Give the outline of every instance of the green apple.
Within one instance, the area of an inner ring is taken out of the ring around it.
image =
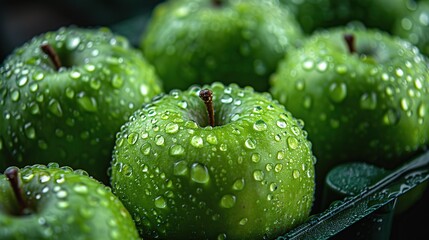
[[[422,1],[418,3],[415,10],[402,18],[398,19],[393,29],[393,33],[409,41],[420,49],[421,52],[427,56],[429,56],[429,1]]]
[[[429,136],[429,69],[424,57],[414,45],[379,30],[338,28],[319,32],[307,40],[300,49],[292,52],[281,62],[277,71],[273,76],[271,92],[274,98],[279,100],[294,116],[303,120],[313,146],[314,153],[318,161],[316,168],[316,177],[323,179],[328,170],[339,163],[350,161],[364,161],[380,167],[392,169],[427,145]]]
[[[413,9],[415,4],[412,0],[281,0],[279,1],[292,10],[295,14],[298,21],[301,25],[304,32],[309,33],[325,28],[345,25],[351,22],[355,21],[363,23],[366,27],[377,28],[386,31],[391,31],[392,27],[397,19],[409,13]]]
[[[119,199],[111,192],[110,188],[91,177],[83,170],[73,170],[69,167],[60,167],[55,162],[47,165],[30,165],[20,169],[14,166],[7,168],[4,174],[0,174],[0,239],[98,239],[102,240],[109,239],[139,239],[138,232],[131,216]]]
[[[113,191],[123,202],[132,215],[143,237],[156,237],[166,239],[258,239],[275,237],[306,220],[310,212],[314,198],[314,156],[311,149],[311,143],[306,139],[307,134],[299,122],[281,105],[272,99],[270,94],[256,92],[250,87],[241,88],[234,84],[226,86],[218,82],[209,85],[193,86],[186,91],[174,90],[167,95],[161,96],[137,111],[121,129],[114,148],[111,178]]]
[[[31,40],[16,49],[0,66],[0,110],[2,117],[0,124],[0,133],[3,147],[12,160],[6,164],[20,167],[31,164],[40,163],[44,164],[53,159],[61,164],[84,169],[97,179],[107,182],[107,169],[110,163],[115,134],[133,111],[162,91],[162,86],[152,66],[143,57],[140,51],[134,49],[124,37],[114,34],[106,28],[79,28],[70,26],[36,36]]]
[[[294,47],[303,36],[300,27],[292,15],[276,1],[242,0],[180,0],[178,1],[167,1],[157,6],[146,29],[141,38],[141,48],[145,56],[155,67],[159,76],[163,80],[166,91],[177,89],[186,90],[191,84],[209,84],[216,81],[222,82],[226,84],[235,83],[242,87],[249,85],[260,91],[268,91],[269,81],[269,75],[274,72],[278,62],[286,53],[288,49]]]

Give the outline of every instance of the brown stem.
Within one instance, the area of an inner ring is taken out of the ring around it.
[[[209,125],[213,127],[215,126],[214,110],[212,98],[212,91],[207,89],[204,89],[200,91],[199,96],[204,102],[205,103],[208,114],[209,121]]]
[[[25,214],[25,210],[28,208],[27,204],[24,200],[22,192],[20,187],[19,176],[19,169],[16,167],[10,167],[5,170],[4,174],[7,178],[12,188],[19,207],[19,215],[23,215]]]
[[[350,54],[352,54],[356,52],[355,45],[355,38],[353,34],[345,34],[344,37],[344,39],[346,43]]]
[[[59,57],[54,48],[52,48],[52,46],[48,44],[44,44],[40,46],[41,50],[46,54],[47,54],[50,59],[54,65],[57,71],[61,68],[62,65]]]
[[[220,7],[223,3],[223,1],[221,0],[212,0],[212,4],[217,7]]]

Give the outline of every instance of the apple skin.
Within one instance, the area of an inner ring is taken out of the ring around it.
[[[308,138],[313,144],[313,151],[318,161],[316,165],[316,175],[321,183],[327,172],[335,165],[349,161],[363,161],[388,169],[396,167],[427,146],[429,134],[429,71],[425,57],[411,44],[398,38],[376,30],[337,28],[318,32],[307,40],[300,49],[292,52],[281,62],[277,71],[271,79],[271,92],[274,98],[279,100],[295,117],[302,119],[309,134]],[[355,36],[356,53],[351,54],[344,39],[344,34],[351,34]]]
[[[257,93],[251,87],[241,88],[234,84],[227,86],[215,81],[212,85],[194,86],[185,91],[174,90],[148,104],[134,114],[118,134],[113,156],[111,180],[114,193],[121,199],[132,215],[143,237],[167,239],[250,239],[273,238],[301,223],[308,217],[314,200],[314,157],[311,150],[311,143],[306,139],[307,135],[297,120],[267,93]],[[212,89],[216,127],[208,126],[207,111],[203,102],[198,96],[201,89]]]
[[[51,163],[47,166],[38,164],[24,167],[20,169],[20,179],[23,196],[32,212],[28,215],[17,215],[17,201],[8,180],[5,175],[0,174],[0,239],[95,239],[140,239],[135,225],[130,214],[116,196],[111,192],[110,188],[91,177],[83,170],[73,170],[69,167],[60,167],[55,163]]]
[[[0,124],[0,131],[3,147],[10,160],[5,165],[15,165],[19,167],[37,163],[46,164],[53,159],[59,163],[75,168],[82,168],[104,183],[108,181],[107,170],[109,166],[116,133],[120,127],[136,109],[162,91],[162,86],[153,68],[143,57],[140,51],[134,49],[124,37],[114,34],[106,28],[79,28],[70,26],[36,36],[10,54],[0,67],[0,110],[2,117]],[[57,72],[50,58],[40,50],[40,46],[47,42],[56,50],[63,65]]]
[[[274,72],[278,62],[287,52],[288,48],[295,47],[302,38],[302,31],[291,13],[275,1],[244,0],[224,0],[219,6],[215,6],[212,0],[180,0],[178,1],[167,1],[157,6],[147,27],[141,38],[141,49],[147,58],[155,67],[159,76],[163,80],[166,92],[175,89],[185,90],[193,84],[209,84],[216,81],[227,84],[235,83],[242,87],[249,85],[259,91],[268,91],[269,83],[268,84],[269,75]]]
[[[404,39],[409,41],[413,44],[416,45],[425,56],[429,57],[429,1],[421,1],[417,3],[417,6],[412,12],[397,20],[392,32],[396,35]]]

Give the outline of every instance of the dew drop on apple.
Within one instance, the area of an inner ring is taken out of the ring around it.
[[[93,97],[84,96],[83,93],[81,93],[77,96],[79,97],[77,100],[77,101],[79,105],[83,109],[88,112],[96,112],[98,109],[98,105],[96,99]]]
[[[347,94],[347,88],[345,83],[334,83],[330,85],[329,90],[329,96],[331,100],[337,103],[341,102],[346,98]]]
[[[28,80],[28,77],[26,76],[22,76],[22,77],[18,79],[17,85],[20,87],[21,87],[27,84]]]
[[[377,103],[377,96],[375,92],[370,92],[372,93],[365,93],[361,96],[360,101],[360,107],[363,109],[368,110],[372,110],[376,109]]]
[[[348,66],[342,65],[337,65],[335,69],[337,73],[341,75],[346,74],[348,70],[347,67]]]
[[[279,163],[277,163],[274,168],[274,171],[278,173],[282,171],[281,170],[283,169],[283,164]]]
[[[155,198],[154,201],[155,207],[160,208],[158,209],[163,209],[167,207],[167,203],[163,196],[159,196]]]
[[[283,150],[279,150],[281,151],[278,151],[276,156],[277,160],[281,160],[284,159],[285,155],[285,152]]]
[[[39,89],[39,85],[37,83],[33,82],[29,85],[29,87],[30,91],[34,93],[35,92]]]
[[[294,179],[296,179],[300,177],[300,171],[296,169],[292,171],[292,175]]]
[[[188,169],[187,162],[182,160],[175,163],[173,167],[173,172],[175,176],[186,176],[188,173]]]
[[[85,184],[81,183],[76,184],[73,188],[73,189],[76,193],[83,194],[87,194],[88,192],[88,188]]]
[[[133,132],[129,134],[127,138],[128,143],[132,145],[134,145],[137,141],[139,137],[139,134],[135,132]]]
[[[264,179],[265,175],[263,171],[259,170],[256,170],[253,172],[253,176],[254,180],[258,181],[262,181]]]
[[[165,128],[165,131],[170,134],[177,133],[179,129],[179,125],[175,123],[171,123],[171,122],[167,124]]]
[[[244,178],[238,178],[240,179],[236,179],[233,184],[232,187],[233,190],[240,191],[244,189],[245,183],[245,182]]]
[[[218,142],[217,137],[211,134],[209,134],[206,138],[207,142],[212,145],[214,145],[218,144]]]
[[[13,92],[12,90],[11,96],[11,100],[15,102],[17,102],[20,98],[20,94],[18,90],[14,90]]]
[[[257,163],[259,162],[261,157],[259,153],[252,153],[251,158],[252,162]]]
[[[239,225],[243,226],[247,224],[248,220],[248,218],[243,218],[239,221]]]
[[[271,163],[267,163],[265,167],[265,169],[269,172],[273,169],[273,165]]]
[[[58,117],[62,117],[63,113],[62,108],[59,102],[55,99],[51,99],[48,104],[48,108],[51,113]]]
[[[282,129],[286,128],[287,124],[286,123],[283,119],[278,119],[276,123],[278,127]]]
[[[165,140],[163,136],[161,135],[156,135],[155,138],[155,144],[159,146],[165,145],[164,144]]]
[[[185,152],[185,148],[182,146],[178,144],[174,144],[176,145],[172,145],[169,150],[169,155],[172,156],[180,156],[184,154]]]
[[[69,74],[72,79],[79,79],[81,77],[81,73],[77,71],[71,71],[70,74]]]
[[[24,132],[27,138],[31,139],[35,139],[36,135],[36,133],[34,127],[33,127],[31,122],[24,124]]]
[[[202,164],[198,163],[194,163],[191,167],[191,179],[195,182],[203,184],[209,182],[210,178],[209,172],[206,166]]]
[[[422,118],[425,117],[426,112],[425,109],[426,108],[424,103],[420,103],[420,104],[417,111],[418,116]]]
[[[410,101],[406,98],[402,98],[400,101],[400,105],[402,110],[406,111],[409,110],[410,106]]]
[[[307,109],[310,109],[312,105],[312,100],[311,96],[308,95],[304,97],[303,102],[303,107]]]
[[[222,233],[217,236],[217,240],[226,240],[227,239],[227,235],[224,233]]]
[[[247,149],[251,149],[251,150],[256,148],[256,141],[254,139],[250,138],[249,138],[245,140],[245,144],[244,144]]]
[[[236,202],[236,196],[231,194],[227,194],[223,196],[222,197],[220,201],[220,207],[228,209],[234,207],[234,206]]]
[[[299,145],[299,143],[296,137],[291,136],[287,138],[287,142],[288,146],[292,149],[297,149]]]
[[[203,147],[203,143],[204,143],[202,138],[199,136],[193,136],[191,139],[191,145],[197,148],[201,148]]]
[[[47,183],[51,178],[51,176],[47,174],[43,173],[41,173],[39,178],[39,182],[43,184],[43,183]]]
[[[45,75],[41,72],[35,72],[33,75],[33,79],[36,81],[40,81],[44,79]]]
[[[302,67],[303,69],[309,71],[307,70],[311,70],[314,66],[314,62],[311,60],[307,60],[303,62]]]
[[[233,102],[233,98],[228,94],[226,94],[222,96],[221,101],[222,103],[227,104],[231,103]]]
[[[70,99],[74,98],[75,94],[74,90],[72,88],[68,87],[65,89],[65,93],[66,97],[70,98]]]
[[[68,195],[68,194],[65,190],[61,190],[56,193],[57,198],[63,199],[67,197]]]
[[[22,180],[27,183],[31,181],[34,177],[34,174],[31,172],[29,172],[27,173],[22,176]]]
[[[393,109],[388,109],[383,116],[382,120],[385,125],[396,125],[399,121],[400,116],[398,112]]]
[[[79,45],[81,41],[82,40],[78,37],[71,37],[66,40],[66,48],[69,50],[75,50]]]
[[[261,120],[257,120],[253,125],[253,129],[257,131],[265,131],[267,129],[267,125],[264,121],[260,119]]]
[[[68,208],[70,204],[68,203],[70,202],[64,201],[61,201],[57,202],[57,207],[61,209],[63,209]]]

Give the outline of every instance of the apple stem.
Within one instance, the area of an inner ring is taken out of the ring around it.
[[[344,39],[347,44],[348,49],[350,54],[352,54],[356,52],[355,45],[355,38],[353,34],[345,34],[344,37]]]
[[[18,203],[19,209],[19,214],[21,215],[25,215],[26,209],[28,209],[28,207],[26,203],[23,198],[22,192],[20,187],[19,176],[19,171],[17,167],[10,167],[5,170],[4,174],[7,178],[13,190],[15,196]]]
[[[213,5],[217,7],[221,6],[222,4],[222,0],[212,0]]]
[[[204,102],[205,103],[208,114],[209,121],[209,125],[213,127],[215,126],[214,109],[213,105],[212,96],[213,95],[212,91],[207,89],[204,89],[199,92],[199,96]]]
[[[47,44],[44,44],[40,46],[41,50],[46,54],[47,54],[50,59],[54,65],[57,71],[61,68],[62,65],[59,57],[57,53],[53,47],[51,45]]]

